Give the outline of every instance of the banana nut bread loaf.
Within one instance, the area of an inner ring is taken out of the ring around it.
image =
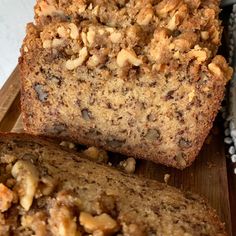
[[[182,169],[190,165],[197,155],[211,127],[223,97],[225,85],[232,73],[224,58],[216,54],[220,41],[222,29],[218,17],[219,9],[217,0],[126,0],[71,0],[45,1],[39,0],[35,8],[36,24],[29,24],[21,52],[20,65],[22,77],[22,110],[25,130],[29,133],[63,137],[84,144],[103,147],[104,149],[149,160]]]
[[[0,135],[0,163],[1,177],[0,190],[0,236],[6,236],[10,235],[23,236],[35,235],[40,236],[104,236],[108,235],[127,236],[199,236],[203,235],[210,236],[226,236],[223,225],[219,220],[214,211],[199,197],[190,193],[184,193],[174,188],[156,181],[138,178],[133,175],[122,173],[110,167],[101,165],[82,158],[74,153],[65,151],[55,144],[50,143],[39,138],[27,135],[7,134],[9,135]]]

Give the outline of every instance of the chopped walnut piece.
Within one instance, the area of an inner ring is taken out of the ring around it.
[[[150,22],[154,14],[152,7],[153,6],[146,6],[145,8],[141,9],[141,10],[138,15],[137,18],[137,23],[140,25],[148,25]]]
[[[165,174],[164,177],[164,181],[167,185],[170,178],[170,174]]]
[[[70,149],[74,149],[75,148],[75,144],[71,142],[65,141],[63,141],[59,144],[62,146]]]
[[[94,43],[95,39],[95,31],[90,27],[87,33],[87,42],[90,44],[88,45],[92,45]]]
[[[4,155],[0,157],[0,163],[9,164],[13,162],[15,162],[16,158],[17,159],[14,155],[4,154]]]
[[[64,39],[58,39],[56,38],[52,40],[52,44],[51,45],[52,47],[56,47],[60,46],[64,43]]]
[[[126,66],[124,65],[128,62],[135,66],[139,66],[142,62],[142,60],[138,58],[134,51],[129,49],[123,49],[118,53],[117,58],[117,64],[121,67]]]
[[[48,235],[46,225],[47,227],[46,222],[47,216],[45,213],[41,212],[38,212],[32,215],[26,215],[22,216],[21,220],[21,224],[24,228],[25,227],[29,228],[33,230],[35,234],[33,235],[38,236],[44,236]]]
[[[111,35],[109,37],[112,42],[112,43],[116,43],[120,42],[122,35],[120,32],[115,32],[111,33]]]
[[[70,31],[70,37],[73,39],[77,39],[79,35],[78,29],[76,25],[74,23],[70,23],[69,25]]]
[[[51,194],[55,188],[57,184],[57,181],[53,178],[50,176],[45,176],[41,178],[39,182],[38,187],[36,192],[35,197],[36,198],[43,196],[47,196]]]
[[[65,27],[61,26],[59,28],[58,26],[57,33],[58,33],[60,37],[65,38],[67,34]]]
[[[1,183],[0,184],[0,211],[3,212],[7,211],[10,208],[14,198],[14,194],[11,190]]]
[[[219,77],[223,76],[223,71],[225,75],[225,80],[228,81],[232,76],[233,70],[232,68],[227,66],[226,60],[221,56],[217,55],[219,56],[215,56],[212,61],[208,66],[208,68],[215,76]]]
[[[46,48],[51,48],[52,46],[52,40],[44,40],[43,43],[43,48],[48,49]]]
[[[92,68],[98,66],[100,63],[101,62],[99,57],[96,55],[91,56],[88,60],[87,65]]]
[[[102,231],[105,235],[117,232],[119,228],[117,222],[112,218],[108,214],[104,213],[98,216],[93,216],[90,214],[85,212],[81,212],[80,215],[80,223],[84,228],[86,232],[91,233],[98,230]]]
[[[108,159],[108,156],[106,151],[95,147],[89,147],[88,149],[84,150],[83,154],[84,153],[88,158],[89,156],[89,159],[102,163],[107,163]]]
[[[123,227],[124,235],[127,236],[146,236],[146,235],[143,230],[140,226],[136,224],[132,224],[128,225],[124,224]]]
[[[14,165],[11,172],[12,176],[15,178],[17,182],[16,187],[20,201],[20,205],[27,211],[29,210],[32,204],[34,196],[35,195],[39,180],[39,175],[38,171],[34,165],[30,162],[29,161],[19,160]]]
[[[69,60],[65,62],[67,63],[65,65],[68,70],[73,70],[82,65],[83,63],[86,59],[88,55],[88,51],[86,47],[84,47],[80,50],[79,55],[79,57],[73,60]]]
[[[66,206],[61,206],[57,205],[55,206],[49,210],[50,216],[49,220],[48,220],[51,231],[54,236],[80,236],[81,234],[79,230],[77,229],[76,218],[73,213],[72,209],[71,209]]]
[[[180,34],[173,42],[173,44],[175,49],[180,51],[183,52],[190,50],[194,45],[197,41],[197,35],[195,33],[191,32],[187,32]]]
[[[188,8],[186,4],[182,4],[181,7],[179,7],[178,11],[173,15],[167,25],[167,28],[173,31],[174,30],[180,25],[183,20],[186,16],[187,14]]]
[[[189,51],[187,55],[191,58],[196,58],[198,62],[203,62],[207,60],[210,56],[210,51],[206,48],[202,48],[198,45],[197,45],[190,51]]]
[[[59,204],[62,204],[67,206],[76,207],[80,208],[82,203],[81,204],[81,200],[75,195],[74,195],[72,191],[67,190],[64,190],[60,191],[57,195],[56,199]]]
[[[177,8],[177,6],[183,1],[181,0],[164,0],[160,1],[157,5],[155,9],[156,9],[156,13],[161,16],[166,14],[171,11],[172,11]]]
[[[63,15],[63,11],[56,9],[56,7],[52,5],[48,4],[48,2],[46,1],[41,1],[39,4],[39,9],[37,9],[35,10],[36,14],[38,14],[40,16],[46,16],[59,15]]]
[[[208,40],[209,36],[209,32],[207,31],[202,31],[201,34],[201,38],[204,40]]]
[[[78,0],[74,1],[69,5],[68,10],[71,11],[75,11],[79,14],[83,13],[86,9],[87,7],[87,1],[83,0]]]
[[[120,167],[121,165],[122,169],[124,169],[125,172],[130,174],[135,172],[136,162],[136,160],[134,158],[130,157],[131,158],[127,158],[126,160],[120,162],[119,165]]]

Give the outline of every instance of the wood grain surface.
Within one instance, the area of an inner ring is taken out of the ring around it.
[[[165,174],[170,174],[169,184],[187,191],[191,191],[199,194],[203,196],[217,212],[221,220],[225,223],[227,231],[229,235],[234,235],[232,230],[232,219],[234,223],[233,227],[236,227],[234,214],[236,213],[234,197],[236,197],[236,192],[234,187],[236,183],[234,176],[228,176],[226,159],[225,154],[225,150],[221,125],[221,120],[217,119],[214,126],[203,147],[197,159],[192,166],[182,171],[145,161],[138,160],[137,163],[136,173],[139,175],[158,180],[163,182]],[[0,131],[4,131],[23,132],[23,129],[20,112],[20,100],[19,77],[19,72],[17,67],[4,86],[0,91]],[[114,158],[120,155],[114,154]],[[230,182],[228,182],[228,177],[230,177]]]

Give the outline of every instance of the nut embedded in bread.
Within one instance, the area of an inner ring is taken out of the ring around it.
[[[215,118],[224,94],[224,88],[232,73],[224,58],[216,55],[222,31],[218,17],[219,10],[218,1],[189,1],[185,0],[141,1],[136,0],[124,1],[74,1],[47,1],[39,0],[35,8],[36,25],[28,24],[27,35],[24,41],[20,63],[22,78],[22,106],[24,126],[29,133],[63,137],[75,142],[99,147],[131,156],[145,159],[182,169],[190,165],[198,154]]]
[[[37,137],[19,134],[0,135],[0,165],[1,173],[0,196],[0,236],[15,235],[26,236],[30,235],[51,236],[86,236],[90,235],[97,236],[111,235],[128,236],[163,236],[196,235],[222,236],[226,235],[223,224],[219,220],[214,211],[199,197],[190,193],[185,193],[167,185],[151,180],[138,178],[118,171],[112,168],[81,158],[77,153],[62,150],[59,145],[55,145]]]

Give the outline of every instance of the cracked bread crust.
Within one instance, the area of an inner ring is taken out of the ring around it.
[[[60,136],[86,145],[99,146],[111,151],[149,160],[182,169],[190,165],[197,155],[211,127],[223,97],[225,84],[230,79],[232,72],[222,56],[215,56],[220,41],[221,29],[218,17],[218,1],[134,1],[112,1],[38,1],[35,9],[37,25],[29,24],[21,52],[20,65],[22,77],[22,106],[24,126],[27,132],[52,136]]]
[[[103,165],[83,159],[72,151],[68,152],[61,149],[59,145],[54,144],[37,137],[24,134],[0,134],[0,168],[1,172],[0,199],[0,235],[18,235],[25,236],[29,235],[52,236],[78,236],[99,235],[140,236],[163,235],[167,236],[192,235],[226,236],[223,224],[219,220],[214,211],[207,205],[203,199],[196,195],[188,192],[182,192],[165,184],[152,180],[138,178],[133,175],[129,175]]]

